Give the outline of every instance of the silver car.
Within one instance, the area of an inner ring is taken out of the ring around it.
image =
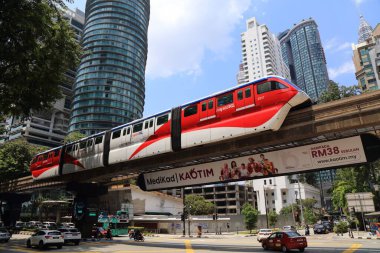
[[[11,236],[11,235],[8,230],[4,228],[0,228],[0,242],[8,242],[10,240]]]

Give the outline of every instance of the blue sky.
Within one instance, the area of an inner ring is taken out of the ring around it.
[[[311,17],[316,20],[325,52],[330,79],[344,85],[351,85],[356,84],[353,65],[351,43],[357,43],[359,22],[359,17],[361,13],[373,28],[380,22],[378,12],[380,8],[380,0],[151,0],[151,12],[148,37],[149,49],[146,76],[146,94],[144,116],[150,115],[236,85],[236,76],[241,58],[240,34],[246,30],[246,20],[251,17],[256,17],[260,24],[266,24],[273,34],[277,34],[291,27],[302,20]],[[68,4],[69,8],[85,10],[85,0],[74,0],[74,4]]]

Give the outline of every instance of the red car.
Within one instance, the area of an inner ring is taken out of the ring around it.
[[[277,232],[273,233],[267,238],[262,240],[262,247],[266,250],[271,249],[276,250],[280,250],[283,252],[287,252],[292,249],[299,249],[300,252],[304,252],[304,251],[307,246],[307,242],[306,237],[302,236],[298,233],[293,231],[285,231],[283,232]]]

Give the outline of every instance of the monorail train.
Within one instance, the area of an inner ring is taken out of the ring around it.
[[[244,135],[266,131],[275,131],[280,128],[290,109],[310,102],[308,95],[286,79],[276,76],[269,76],[264,78],[229,89],[157,114],[152,116],[140,119],[53,149],[36,155],[31,162],[30,169],[33,179],[37,180],[100,167],[168,152],[174,152],[191,147],[215,142]]]

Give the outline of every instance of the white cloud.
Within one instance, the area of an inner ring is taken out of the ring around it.
[[[147,68],[147,76],[153,78],[162,77],[166,77],[179,74],[192,75],[202,72],[201,67],[206,52],[210,52],[219,57],[223,57],[228,51],[233,41],[240,40],[231,35],[237,25],[241,24],[243,17],[243,13],[249,8],[250,0],[155,0],[151,2],[151,10],[148,39],[149,46]]]
[[[350,42],[340,42],[338,38],[335,37],[331,39],[324,43],[324,49],[327,51],[333,52],[337,52],[341,51],[350,50],[349,52],[351,52],[351,47],[352,43]]]
[[[362,3],[366,1],[367,0],[353,0],[356,6],[360,6]]]
[[[330,79],[334,79],[339,76],[343,74],[351,73],[354,74],[355,72],[355,68],[353,62],[350,60],[340,66],[336,68],[330,68],[328,69],[329,77]]]

